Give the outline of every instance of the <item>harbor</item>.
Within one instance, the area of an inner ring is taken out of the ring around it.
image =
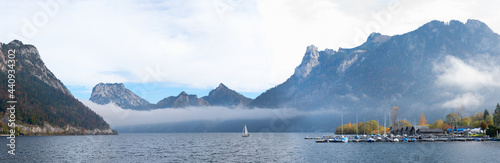
[[[428,137],[414,136],[410,136],[404,137],[397,135],[396,136],[392,135],[383,136],[383,135],[364,136],[354,135],[345,135],[343,136],[335,135],[333,136],[311,137],[305,137],[304,139],[314,140],[317,143],[340,143],[345,142],[343,143],[350,142],[448,142],[461,141],[465,142],[470,141],[500,141],[499,139],[495,138],[490,138],[486,136],[484,137],[459,136],[447,135]]]

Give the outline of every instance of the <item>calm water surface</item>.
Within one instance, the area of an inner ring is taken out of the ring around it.
[[[10,156],[7,152],[8,146],[2,145],[0,162],[500,162],[500,142],[451,142],[383,143],[316,143],[312,140],[305,140],[304,137],[322,136],[324,134],[312,133],[254,133],[248,138],[243,138],[240,133],[191,133],[131,134],[123,133],[119,135],[91,136],[56,136],[20,137],[16,138],[16,156]],[[5,137],[0,137],[2,144],[8,143]]]

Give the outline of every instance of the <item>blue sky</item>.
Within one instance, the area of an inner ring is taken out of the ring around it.
[[[13,39],[18,39],[26,43],[35,45],[47,67],[64,83],[77,98],[88,99],[93,86],[99,83],[123,83],[133,91],[139,94],[144,94],[144,98],[153,103],[167,96],[177,95],[182,91],[203,96],[221,83],[249,97],[253,98],[262,92],[283,82],[293,74],[295,67],[299,65],[308,45],[314,44],[321,50],[328,48],[336,50],[340,47],[347,48],[358,46],[373,32],[379,32],[386,35],[394,35],[409,32],[432,20],[448,21],[454,19],[464,22],[468,19],[478,19],[486,23],[496,32],[500,31],[499,2],[488,0],[471,1],[465,0],[398,0],[360,0],[356,1],[340,0],[214,0],[208,1],[202,0],[142,1],[134,0],[112,1],[90,0],[21,0],[17,1],[1,1],[0,14],[4,23],[0,28],[0,42],[9,42]],[[146,94],[140,89],[136,89],[140,84],[150,88],[162,85]]]

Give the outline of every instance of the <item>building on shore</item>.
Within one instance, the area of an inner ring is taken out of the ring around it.
[[[391,134],[396,135],[405,135],[403,134],[410,135],[436,135],[443,134],[443,130],[441,129],[431,129],[427,126],[406,126],[402,127],[394,126],[390,128]]]

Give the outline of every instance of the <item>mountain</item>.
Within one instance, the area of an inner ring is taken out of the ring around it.
[[[220,83],[218,87],[215,89],[210,91],[208,96],[201,97],[211,105],[216,106],[224,106],[228,107],[241,106],[246,106],[253,100],[240,94],[235,91],[230,89],[227,87],[222,83]]]
[[[8,44],[1,44],[0,49],[0,104],[1,106],[0,115],[4,115],[0,124],[4,128],[7,122],[9,114],[5,114],[8,100],[16,100],[16,125],[22,133],[28,135],[75,134],[111,134],[113,133],[102,117],[98,115],[72,96],[72,95],[64,85],[45,65],[40,56],[38,51],[35,46],[23,44],[21,41],[14,40]],[[15,76],[15,87],[8,87],[8,74]],[[10,99],[10,93],[6,90],[14,88],[14,99]],[[8,61],[10,57],[15,59],[15,66],[10,66]],[[9,55],[9,51],[13,51],[15,57]],[[11,67],[16,72],[13,74]]]
[[[425,110],[434,111],[457,108],[462,104],[472,109],[487,107],[491,102],[495,103],[500,97],[491,90],[498,86],[490,82],[488,74],[497,72],[491,68],[498,63],[500,54],[500,36],[492,31],[486,24],[477,20],[469,20],[465,23],[453,20],[449,22],[432,21],[411,32],[400,35],[387,36],[376,33],[371,34],[365,43],[357,47],[350,49],[340,48],[336,51],[329,49],[320,51],[313,45],[308,47],[300,65],[296,68],[294,74],[283,83],[265,92],[252,101],[251,106],[265,108],[295,108],[308,110],[315,109],[336,109],[340,111],[362,113],[373,115],[383,115],[395,105],[405,109],[409,113]],[[477,87],[470,88],[471,85],[477,85]]]
[[[125,109],[144,110],[162,108],[181,108],[191,106],[224,106],[228,107],[241,106],[247,106],[252,100],[230,89],[221,83],[218,87],[210,91],[209,95],[199,99],[197,95],[189,95],[185,92],[181,92],[178,96],[172,96],[163,99],[156,104],[152,104],[138,96],[128,89],[121,83],[99,83],[93,88],[91,96],[89,100],[97,104],[104,105],[113,102],[120,107]]]
[[[185,92],[183,91],[177,96],[176,97],[172,96],[165,98],[157,103],[156,106],[158,108],[181,108],[191,106],[210,106],[210,104],[208,102],[201,98],[198,98],[197,95],[189,95]]]
[[[89,100],[95,103],[103,105],[112,102],[124,109],[130,109],[141,110],[153,108],[153,105],[144,99],[138,96],[124,86],[123,83],[99,83],[93,88],[91,96]]]

